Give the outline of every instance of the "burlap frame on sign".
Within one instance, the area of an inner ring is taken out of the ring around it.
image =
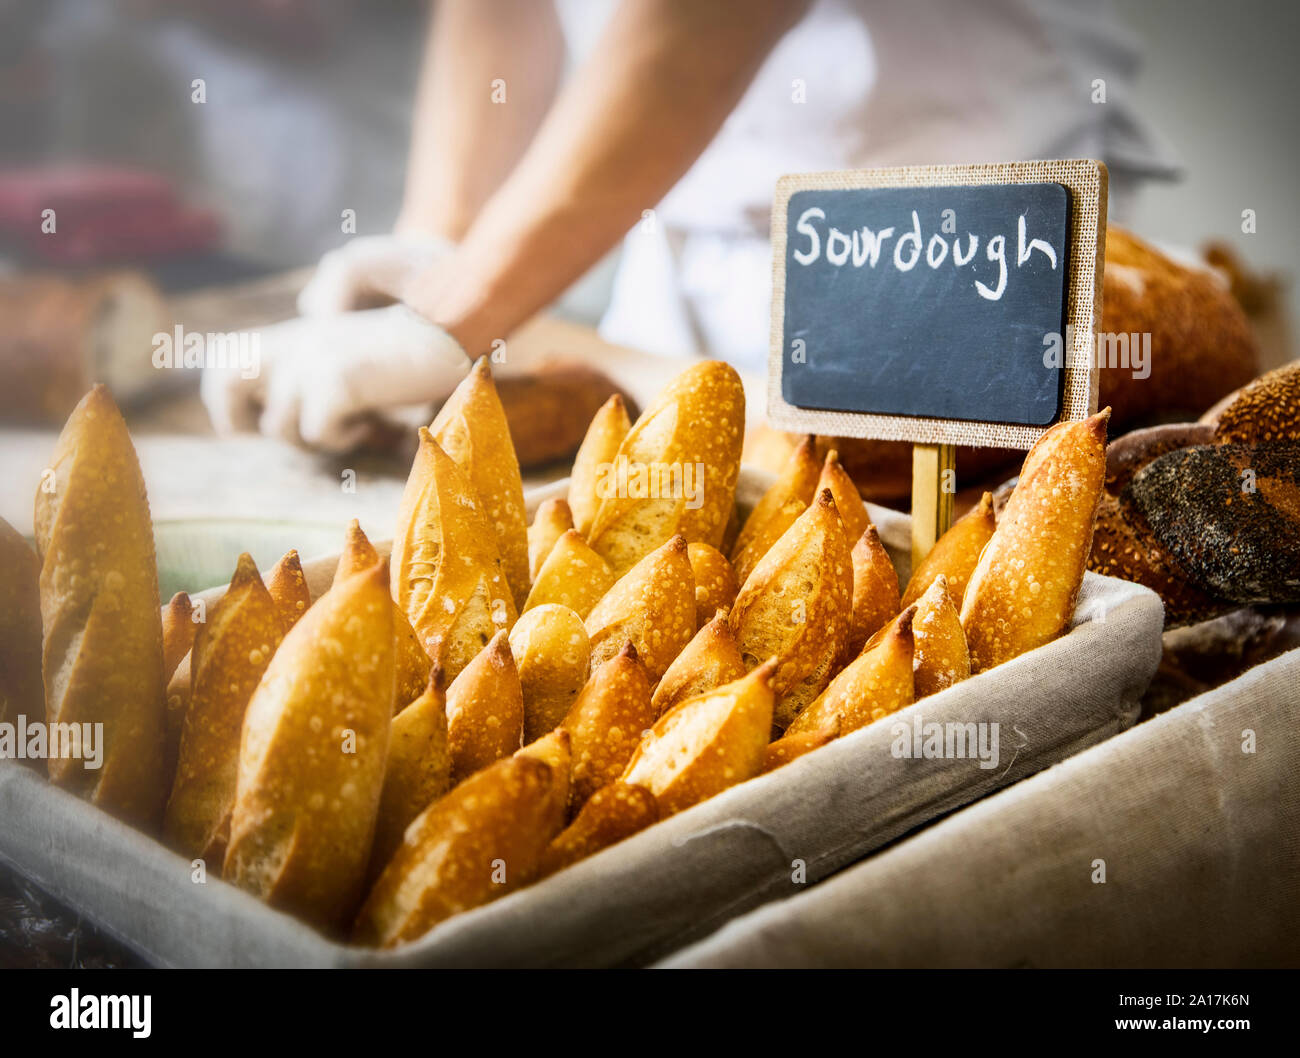
[[[785,175],[777,183],[772,214],[773,287],[769,365],[768,418],[772,426],[794,432],[936,444],[1030,448],[1046,427],[959,421],[934,418],[809,410],[790,405],[782,397],[782,374],[785,362],[783,333],[788,200],[798,191],[989,185],[1052,182],[1064,185],[1071,192],[1066,322],[1070,338],[1065,351],[1062,420],[1081,420],[1096,412],[1095,329],[1101,313],[1108,174],[1101,161],[1082,159],[970,165],[914,166]]]

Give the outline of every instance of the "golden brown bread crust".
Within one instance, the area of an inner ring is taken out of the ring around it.
[[[522,753],[499,761],[468,779],[426,809],[408,828],[405,839],[374,885],[355,921],[353,942],[387,948],[416,939],[451,916],[487,903],[531,882],[540,872],[543,853],[564,823],[563,803],[552,795],[556,779],[549,764]]]
[[[451,784],[451,762],[442,672],[435,667],[431,672],[425,693],[411,702],[393,718],[370,864],[372,876],[377,876],[401,843],[406,828],[423,810],[448,791]]]
[[[966,586],[982,552],[996,528],[992,493],[985,492],[975,506],[958,520],[942,535],[922,561],[915,567],[901,600],[904,607],[916,601],[938,575],[946,577],[948,593],[959,608],[965,594]]]
[[[654,718],[659,717],[681,702],[742,678],[746,671],[735,636],[728,622],[728,611],[723,609],[716,612],[714,618],[698,631],[665,672],[653,694]]]
[[[793,449],[773,484],[758,501],[741,527],[730,554],[738,584],[743,585],[756,564],[809,506],[816,494],[822,465],[817,455],[813,437],[804,437]]]
[[[457,784],[473,773],[514,752],[521,747],[524,721],[524,706],[522,686],[506,633],[500,631],[451,683],[447,691],[447,710],[453,782]]]
[[[170,681],[181,662],[192,648],[198,625],[193,619],[193,603],[186,592],[176,592],[164,609],[162,617],[164,668],[164,679]]]
[[[834,499],[837,511],[843,521],[846,535],[851,542],[857,542],[871,524],[867,511],[855,484],[840,462],[838,451],[832,448],[826,455],[816,487],[816,493],[829,488]]]
[[[911,624],[914,643],[913,663],[914,677],[914,695],[917,700],[945,689],[969,677],[970,673],[969,653],[958,612],[949,593],[946,578],[940,573],[916,602],[916,611]]]
[[[592,609],[585,622],[591,645],[593,668],[619,652],[627,642],[632,642],[652,682],[657,682],[694,634],[695,622],[694,582],[685,537],[677,535],[647,555],[625,573]]]
[[[629,837],[658,821],[659,815],[658,805],[653,795],[643,787],[620,782],[613,782],[598,790],[588,799],[571,824],[553,839],[543,855],[538,877],[549,876]]]
[[[368,572],[352,575],[330,589],[286,635],[248,704],[241,740],[236,797],[224,870],[225,878],[271,903],[326,928],[342,924],[355,910],[365,878],[380,799],[393,709],[394,651],[387,569],[379,562]]]
[[[658,716],[651,700],[650,682],[633,646],[629,642],[619,653],[599,666],[575,700],[562,725],[571,736],[573,782],[570,803],[571,814],[580,807],[598,790],[619,778],[644,734]]]
[[[510,438],[508,422],[493,381],[487,357],[481,357],[441,409],[428,431],[441,448],[461,469],[480,501],[481,509],[492,532],[516,606],[522,605],[530,584],[528,554],[527,523],[519,461]]]
[[[567,501],[553,497],[541,503],[527,532],[529,560],[530,584],[535,580],[546,558],[558,540],[566,531],[574,529],[573,516]]]
[[[616,577],[606,561],[592,550],[578,532],[570,530],[561,535],[542,564],[524,607],[525,612],[539,606],[550,604],[562,605],[572,610],[585,620],[594,606],[614,585]]]
[[[601,500],[598,490],[603,468],[612,463],[631,428],[627,405],[622,395],[615,394],[606,401],[591,419],[571,467],[568,501],[574,526],[585,538],[590,532]]]
[[[1300,441],[1300,362],[1291,362],[1261,376],[1227,397],[1200,420],[1214,427],[1216,441],[1220,443],[1266,443],[1276,441]]]
[[[224,857],[230,815],[235,800],[241,733],[246,708],[284,635],[282,618],[266,589],[250,555],[241,555],[227,592],[214,603],[196,636],[192,658],[192,685],[179,746],[177,767],[164,817],[164,835],[169,844],[184,855],[219,864]]]
[[[854,545],[851,555],[853,574],[853,588],[850,627],[841,656],[845,664],[860,653],[868,640],[902,609],[897,572],[873,525],[869,524]]]
[[[560,725],[590,675],[590,645],[582,619],[573,611],[563,606],[549,604],[525,612],[510,633],[509,642],[519,675],[524,701],[524,743],[528,744],[542,737]]]
[[[392,551],[392,593],[418,635],[427,655],[442,666],[448,680],[453,680],[499,630],[509,631],[516,617],[515,605],[494,536],[474,489],[462,472],[425,429],[419,430],[419,447],[402,499]]]
[[[739,472],[745,413],[744,390],[736,370],[721,361],[703,361],[682,372],[644,412],[621,443],[615,460],[625,460],[630,471],[643,466],[655,479],[645,483],[659,497],[638,498],[629,486],[626,496],[613,495],[602,497],[589,537],[590,545],[620,574],[677,534],[692,542],[698,541],[719,547],[731,511]],[[686,472],[696,475],[698,468],[703,480],[693,481],[695,490],[686,489]],[[691,501],[691,491],[697,491],[698,506]],[[672,487],[674,473],[679,485]]]
[[[45,707],[41,668],[41,622],[39,582],[40,564],[38,556],[17,531],[0,518],[0,723],[16,723],[20,714],[35,722],[43,719]]]
[[[298,621],[311,605],[311,597],[297,550],[292,548],[277,563],[265,579],[268,591],[280,611],[286,632]]]
[[[789,763],[793,760],[836,739],[840,733],[840,722],[838,717],[820,729],[788,734],[770,743],[766,748],[762,773],[765,774]]]
[[[163,652],[157,573],[151,521],[143,479],[124,421],[104,386],[96,386],[76,407],[60,436],[51,465],[55,490],[38,490],[34,523],[42,566],[40,578],[46,718],[50,723],[102,723],[103,764],[98,770],[84,769],[81,759],[49,759],[50,778],[118,816],[149,827],[158,823],[165,797]]]
[[[778,659],[772,686],[777,698],[774,723],[783,730],[829,683],[850,631],[853,584],[851,549],[829,490],[824,490],[759,562],[740,590],[729,619],[746,667],[751,669],[771,657]]]
[[[688,545],[688,555],[695,584],[696,614],[696,629],[701,628],[710,621],[719,609],[730,609],[735,600],[739,584],[731,564],[719,550],[707,544],[696,542]]]
[[[646,787],[656,797],[663,818],[684,810],[760,773],[771,729],[774,700],[772,685],[776,662],[771,659],[741,679],[680,704],[661,717],[640,742],[621,780]]]
[[[817,732],[836,725],[842,734],[848,734],[914,702],[913,651],[912,623],[916,607],[910,606],[878,632],[867,644],[862,653],[836,675],[824,692],[796,718],[786,731],[785,738]]]
[[[1105,479],[1108,409],[1086,420],[1061,422],[1047,431],[1029,452],[1015,488],[968,582],[960,615],[970,652],[971,673],[979,673],[1053,640],[1064,631],[1071,619],[1091,548],[1095,518]]]

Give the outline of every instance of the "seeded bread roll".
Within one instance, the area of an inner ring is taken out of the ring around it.
[[[43,674],[48,722],[63,724],[102,724],[102,767],[85,769],[82,759],[49,759],[50,778],[123,819],[149,826],[158,824],[165,798],[163,653],[157,573],[151,520],[143,479],[126,426],[106,388],[97,385],[77,406],[60,436],[50,467],[52,489],[41,486],[36,497],[35,531],[42,562],[40,585],[43,628]]]

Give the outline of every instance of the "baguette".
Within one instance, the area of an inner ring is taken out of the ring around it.
[[[573,611],[559,605],[545,605],[525,612],[510,633],[509,641],[520,679],[524,705],[524,744],[542,737],[560,725],[590,675],[590,645],[582,619]]]
[[[425,429],[419,430],[420,445],[402,499],[392,553],[392,594],[415,630],[427,655],[442,666],[447,679],[454,680],[497,632],[510,630],[516,617],[515,605],[491,527],[468,479]]]
[[[786,738],[815,732],[837,724],[841,734],[848,734],[914,702],[913,651],[912,623],[917,608],[912,605],[877,633],[858,657],[839,673],[817,700],[799,715],[786,731]]]
[[[542,564],[524,606],[524,612],[547,604],[558,604],[572,610],[585,620],[594,606],[614,585],[616,578],[606,561],[593,551],[576,531],[570,530],[561,535]]]
[[[524,706],[522,686],[506,634],[500,631],[484,649],[450,684],[447,691],[447,711],[453,783],[459,783],[473,773],[514,752],[521,746],[524,720]]]
[[[472,776],[423,811],[406,831],[405,839],[382,872],[357,916],[352,935],[354,943],[390,948],[419,938],[439,923],[459,913],[487,903],[531,882],[540,872],[542,857],[551,841],[564,825],[564,808],[552,792],[558,780],[548,764],[530,755],[509,756]]]
[[[696,627],[697,631],[709,622],[720,608],[729,610],[734,603],[739,585],[730,563],[720,551],[707,544],[696,542],[688,545],[688,555],[695,585]]]
[[[164,609],[162,619],[164,670],[164,679],[169,682],[179,666],[193,646],[198,623],[193,620],[194,606],[188,594],[182,591],[175,593]]]
[[[538,877],[547,877],[622,841],[658,821],[660,809],[652,793],[643,787],[621,782],[614,782],[596,791],[585,803],[571,824],[551,841],[543,855]]]
[[[914,645],[913,661],[914,695],[917,700],[945,689],[970,676],[969,654],[959,615],[948,592],[946,578],[940,573],[916,603],[916,612],[912,621]]]
[[[554,803],[554,809],[563,817],[570,799],[572,776],[572,757],[571,738],[567,730],[561,727],[553,730],[544,736],[522,747],[514,753],[513,757],[527,757],[546,763],[551,770],[551,784],[545,796]]]
[[[310,594],[297,550],[291,549],[279,560],[265,580],[267,589],[281,614],[286,633],[304,615],[311,604]]]
[[[563,721],[563,727],[571,734],[573,754],[573,784],[570,802],[571,811],[576,811],[598,790],[621,775],[645,731],[654,723],[656,715],[651,699],[651,686],[633,645],[628,642],[619,653],[598,667],[580,693]]]
[[[213,606],[207,620],[196,634],[191,663],[193,675],[188,709],[185,714],[173,784],[164,815],[164,836],[170,845],[185,856],[220,863],[223,858],[235,799],[242,727],[247,706],[284,635],[282,617],[266,589],[250,555],[241,555],[227,592]]]
[[[0,723],[16,724],[21,715],[35,721],[43,718],[45,709],[41,667],[40,561],[36,554],[19,533],[0,518]]]
[[[441,409],[428,431],[444,452],[460,467],[479,499],[501,558],[503,571],[517,607],[523,604],[530,582],[526,516],[520,467],[509,431],[509,425],[494,384],[487,357],[480,358]]]
[[[823,489],[829,489],[835,501],[837,511],[844,523],[846,534],[850,541],[858,541],[871,524],[866,508],[855,484],[840,462],[838,451],[832,448],[826,455],[814,493],[819,495]]]
[[[423,694],[427,688],[432,663],[402,609],[394,602],[393,622],[395,641],[395,678],[394,711],[398,712]],[[379,560],[379,554],[359,526],[359,520],[353,519],[348,528],[344,547],[335,570],[334,583],[370,568]]]
[[[734,635],[730,627],[727,610],[719,610],[713,619],[697,633],[664,673],[653,694],[654,717],[661,716],[681,702],[742,678],[746,670]]]
[[[562,499],[550,499],[541,503],[527,532],[529,561],[530,584],[535,581],[543,563],[558,540],[565,532],[574,528],[572,513],[567,502]]]
[[[1072,615],[1091,548],[1095,518],[1105,479],[1108,409],[1086,420],[1061,422],[1047,431],[1028,453],[1018,482],[968,582],[961,610],[961,619],[969,647],[972,673],[982,672],[1054,639],[1064,630]]]
[[[588,614],[586,626],[591,645],[593,668],[617,654],[628,641],[633,643],[652,683],[657,682],[694,634],[695,622],[694,582],[688,556],[686,539],[679,534],[647,555],[621,577]]]
[[[576,455],[571,469],[568,499],[574,526],[584,537],[590,533],[601,499],[597,493],[598,484],[605,468],[613,463],[621,445],[631,428],[626,404],[621,394],[615,394],[609,398],[592,419]]]
[[[286,635],[248,705],[241,741],[236,795],[224,868],[225,878],[273,904],[326,928],[341,924],[355,909],[365,879],[379,805],[392,718],[394,687],[394,645],[391,602],[386,588],[388,572],[382,562],[333,586]]]
[[[442,671],[434,665],[424,693],[399,711],[392,720],[387,758],[370,861],[370,874],[375,877],[392,857],[402,840],[406,828],[423,810],[448,791],[451,785],[451,761]]]
[[[901,606],[906,607],[917,601],[939,574],[946,578],[948,592],[957,608],[961,606],[967,585],[981,554],[996,528],[992,493],[984,492],[976,505],[954,523],[936,542],[931,550],[913,570],[901,600]]]
[[[719,546],[734,500],[739,471],[745,413],[744,391],[736,370],[721,361],[704,361],[682,372],[643,413],[620,445],[615,463],[628,469],[628,489],[610,488],[612,474],[604,474],[603,494],[589,535],[591,546],[608,561],[617,574],[622,574],[674,536]]]
[[[830,492],[827,488],[761,559],[742,588],[729,617],[745,666],[750,669],[772,656],[777,662],[772,684],[777,700],[774,721],[779,730],[787,727],[797,714],[826,688],[849,634],[853,586],[853,573],[850,546]]]
[[[793,760],[836,739],[840,733],[840,721],[837,715],[832,721],[821,728],[787,735],[770,743],[766,748],[762,773],[765,774],[789,763]]]
[[[860,654],[867,641],[902,609],[897,572],[873,525],[869,524],[857,540],[851,553],[853,573],[853,587],[851,619],[842,659],[846,663]]]
[[[151,521],[144,483],[126,426],[106,388],[97,385],[76,407],[59,438],[51,465],[55,489],[37,492],[34,530],[41,560],[40,589],[43,631],[43,671],[47,722],[61,724],[102,724],[100,768],[85,768],[86,760],[50,756],[48,763],[52,782],[70,789],[119,817],[151,827],[159,821],[165,797],[163,656],[157,572]]]
[[[729,555],[739,584],[743,585],[756,564],[811,504],[818,491],[817,486],[822,467],[818,460],[814,437],[806,436],[794,449],[774,483],[759,500],[744,523]]]
[[[622,777],[623,782],[644,786],[656,797],[663,818],[682,811],[760,773],[772,724],[776,660],[770,659],[744,677],[698,697],[689,699],[662,716],[639,744]]]

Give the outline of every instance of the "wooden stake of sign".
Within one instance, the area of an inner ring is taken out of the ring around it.
[[[913,446],[913,464],[911,518],[912,539],[911,550],[912,563],[914,567],[922,561],[940,537],[952,525],[954,504],[956,449],[953,445],[918,444]]]
[[[970,165],[923,166],[787,175],[778,182],[772,210],[773,287],[767,418],[773,427],[796,433],[912,442],[913,456],[913,561],[918,563],[952,522],[956,445],[1028,449],[1053,423],[1084,419],[1096,412],[1098,377],[1095,332],[1100,317],[1107,197],[1107,168],[1099,161],[1082,159]]]

